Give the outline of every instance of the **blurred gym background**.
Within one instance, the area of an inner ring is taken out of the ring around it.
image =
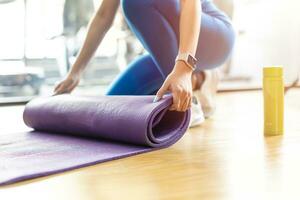
[[[0,103],[12,103],[25,102],[38,95],[51,95],[54,86],[57,81],[63,78],[74,61],[84,39],[89,21],[102,0],[0,0]],[[232,18],[237,33],[237,42],[231,59],[222,68],[222,80],[219,90],[226,91],[259,89],[261,85],[261,70],[262,66],[281,65],[285,67],[286,86],[297,86],[300,67],[300,19],[297,13],[300,8],[300,2],[296,0],[214,0],[217,6]],[[86,95],[99,95],[104,93],[106,87],[120,71],[124,70],[129,62],[139,55],[145,53],[141,45],[131,33],[126,24],[120,10],[113,26],[91,62],[80,84],[74,93]]]

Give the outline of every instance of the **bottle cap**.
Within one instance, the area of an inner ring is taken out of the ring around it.
[[[263,69],[263,73],[264,77],[282,77],[283,75],[283,67],[279,66],[275,67],[264,67]]]

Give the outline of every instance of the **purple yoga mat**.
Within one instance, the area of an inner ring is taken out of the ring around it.
[[[180,139],[188,128],[190,117],[190,110],[184,113],[180,112],[169,111],[168,109],[172,102],[172,97],[168,96],[156,103],[152,103],[154,96],[115,96],[93,97],[81,97],[69,95],[62,95],[52,97],[40,98],[33,100],[26,105],[24,113],[24,121],[26,125],[34,129],[35,131],[11,134],[0,134],[0,185],[9,184],[28,179],[44,176],[111,160],[168,147]]]

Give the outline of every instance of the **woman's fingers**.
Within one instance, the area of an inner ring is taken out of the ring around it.
[[[192,107],[192,103],[193,97],[191,93],[189,100],[189,103],[187,109],[187,110],[191,108]]]
[[[69,93],[78,85],[74,82],[70,83],[68,87],[66,87],[64,93]]]
[[[60,83],[56,85],[54,89],[54,91],[58,90],[62,84],[63,83]]]
[[[187,100],[186,107],[185,106],[184,111],[186,111],[191,108],[192,98],[192,94],[190,94],[187,96]]]
[[[74,89],[79,83],[79,79],[76,77],[68,77],[55,86],[54,92],[54,96],[55,95],[66,93],[69,93],[74,90]]]
[[[187,93],[184,97],[184,101],[182,102],[181,111],[184,112],[188,109],[189,104],[190,100],[189,101],[189,96]]]
[[[168,81],[165,81],[161,87],[158,91],[154,100],[154,102],[156,102],[163,98],[163,95],[167,92],[169,88],[169,84]]]
[[[191,104],[191,94],[181,89],[176,89],[176,91],[173,91],[173,104],[170,108],[170,110],[174,110],[180,112],[184,112],[190,108]]]
[[[54,93],[54,95],[60,94],[62,89],[61,90],[62,86],[61,84],[60,86],[55,88]]]
[[[184,112],[188,110],[190,106],[191,102],[191,94],[189,94],[189,92],[184,91],[181,96],[181,98],[182,102],[181,100],[180,111],[183,112]]]
[[[181,93],[181,89],[177,88],[176,89],[172,89],[172,91],[171,91],[173,95],[173,103],[171,107],[170,106],[170,110],[180,111],[181,107],[182,98],[181,95],[182,91]]]
[[[58,88],[57,86],[54,91],[54,95],[62,94],[67,92],[67,89],[65,83],[60,83]]]
[[[168,77],[165,81],[164,83],[158,91],[154,100],[154,102],[156,102],[160,100],[167,91],[169,91],[172,93],[173,97],[173,102],[169,110],[172,110],[180,112],[184,112],[190,108],[191,104],[191,91],[188,89],[190,88],[188,84],[177,84],[179,83],[175,82],[179,80],[174,81],[174,79]]]

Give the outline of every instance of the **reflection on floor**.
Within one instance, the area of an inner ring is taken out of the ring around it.
[[[227,93],[218,95],[218,108],[214,117],[206,121],[201,127],[192,129],[187,132],[183,139],[173,146],[167,149],[101,164],[61,174],[26,182],[1,189],[0,193],[1,199],[39,199],[50,200],[71,199],[75,200],[90,199],[199,199],[281,199],[300,199],[299,187],[300,173],[300,127],[298,117],[300,109],[300,90],[291,90],[286,97],[286,127],[284,136],[264,137],[262,129],[263,124],[262,99],[262,92]],[[22,117],[22,106],[15,107],[0,107],[0,113],[1,121],[0,134],[23,130]]]

